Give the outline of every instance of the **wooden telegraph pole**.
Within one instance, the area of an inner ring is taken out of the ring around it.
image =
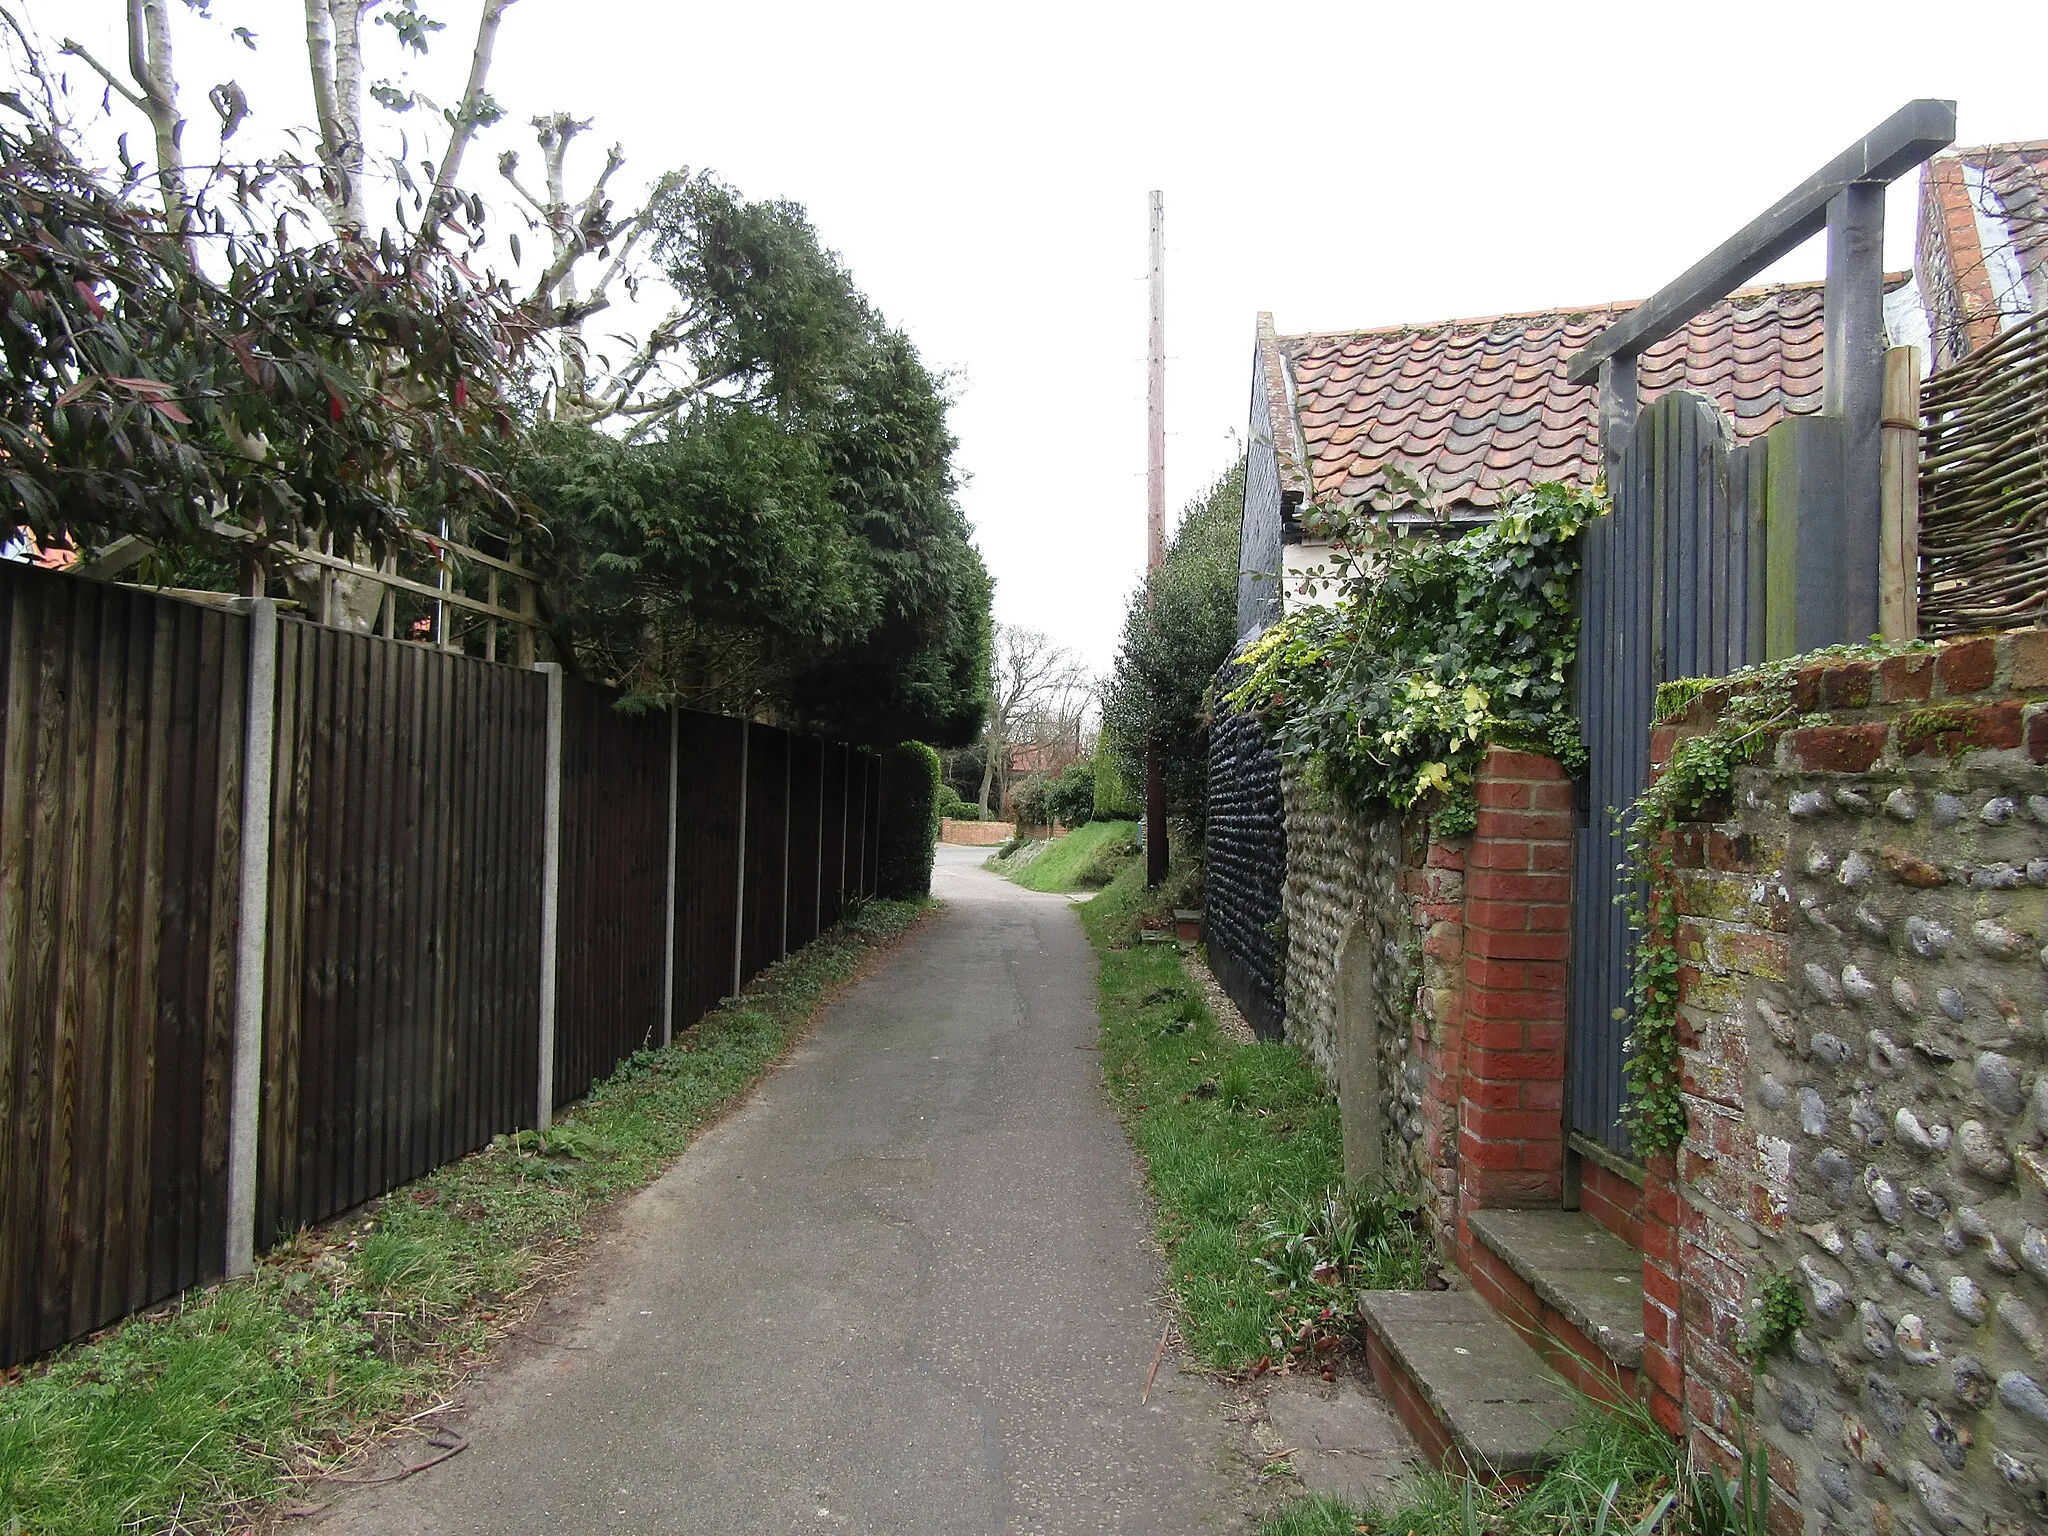
[[[1164,557],[1165,469],[1164,219],[1162,190],[1149,193],[1150,230],[1149,253],[1147,560],[1148,577],[1160,567]],[[1145,835],[1148,885],[1157,886],[1166,879],[1169,853],[1166,823],[1163,769],[1157,740],[1146,743]]]

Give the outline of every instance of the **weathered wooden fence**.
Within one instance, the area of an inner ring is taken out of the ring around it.
[[[253,1252],[387,1191],[576,1099],[634,1050],[662,1042],[874,891],[880,765],[870,752],[686,711],[621,714],[610,691],[532,670],[278,617],[270,604],[207,606],[0,562],[0,1367],[239,1268]],[[552,994],[542,935],[553,921]]]
[[[541,674],[287,619],[278,621],[275,724],[256,1231],[258,1246],[339,1213],[531,1120],[538,1006],[541,840],[546,684]]]
[[[569,679],[563,685],[560,902],[564,943],[560,951],[553,1103],[560,1106],[580,1098],[619,1061],[637,1050],[664,1043],[667,1024],[664,970],[667,951],[671,731],[666,713],[621,714],[610,691]]]
[[[0,965],[0,1365],[31,1355],[181,1289],[223,1273],[246,644],[242,623],[229,615],[0,564]]]

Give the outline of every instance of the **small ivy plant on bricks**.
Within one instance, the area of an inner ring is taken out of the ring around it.
[[[1696,1456],[1727,1466],[1756,1442],[1774,1529],[1812,1528],[1824,1516],[1846,1528],[2035,1529],[2048,1522],[2048,1339],[2039,1292],[2048,1272],[2048,1048],[2038,1024],[2048,1008],[2048,632],[2030,630],[1927,647],[1840,651],[1663,691],[1654,753],[1661,772],[1637,809],[1634,851],[1647,882],[1635,1028],[1638,1145],[1652,1148],[1644,1205],[1646,1377],[1659,1421],[1689,1434]]]

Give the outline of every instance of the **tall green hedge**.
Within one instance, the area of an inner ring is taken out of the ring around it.
[[[1131,597],[1119,652],[1103,700],[1103,732],[1129,794],[1143,800],[1147,742],[1158,745],[1168,818],[1199,844],[1206,819],[1209,740],[1207,688],[1216,671],[1228,659],[1236,641],[1236,596],[1245,463],[1241,460],[1190,505],[1165,554],[1164,562]]]
[[[938,828],[937,795],[941,770],[938,752],[922,742],[904,742],[886,751],[883,764],[878,875],[879,894],[884,898],[901,900],[922,899],[929,895]]]
[[[1100,734],[1093,760],[1094,784],[1094,818],[1098,820],[1137,819],[1143,816],[1142,796],[1128,784],[1121,773],[1111,732],[1105,728]]]

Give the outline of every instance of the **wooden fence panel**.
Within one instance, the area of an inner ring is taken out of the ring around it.
[[[746,893],[742,950],[742,980],[750,979],[782,957],[786,887],[789,734],[777,728],[753,725],[750,730],[746,832]]]
[[[821,849],[821,928],[828,928],[839,920],[847,887],[846,878],[848,845],[849,805],[848,768],[850,750],[841,743],[828,743],[823,747],[821,772],[823,795]]]
[[[224,1272],[249,623],[240,613],[0,563],[0,1366],[28,1358]],[[278,621],[256,1223],[259,1249],[410,1181],[535,1118],[547,682],[539,673],[288,619]],[[684,711],[676,717],[675,1025],[685,1029],[748,977],[837,920],[845,898],[874,888],[879,780],[871,754]],[[661,1030],[670,739],[667,718],[618,715],[609,692],[566,682],[556,1102],[570,1101]]]
[[[866,770],[866,796],[861,891],[870,898],[878,893],[879,860],[881,840],[880,831],[882,759],[874,753],[862,753]]]
[[[564,683],[558,1008],[553,1097],[557,1107],[577,1099],[634,1051],[661,1043],[667,894],[667,831],[670,731],[666,714],[623,715],[614,707],[619,693],[566,678]]]
[[[824,745],[814,738],[796,737],[791,742],[786,910],[787,950],[794,951],[813,941],[819,931],[821,852],[821,761]]]
[[[247,627],[240,615],[17,566],[0,565],[0,1187],[0,1367],[27,1358],[224,1271],[227,1119],[233,1018]]]
[[[545,681],[538,673],[285,619],[279,625],[270,926],[258,1195],[258,1247],[356,1206],[533,1120],[537,1042]]]
[[[684,710],[677,713],[678,793],[677,841],[676,1030],[686,1029],[733,991],[738,915],[742,742],[746,727],[738,720]]]

